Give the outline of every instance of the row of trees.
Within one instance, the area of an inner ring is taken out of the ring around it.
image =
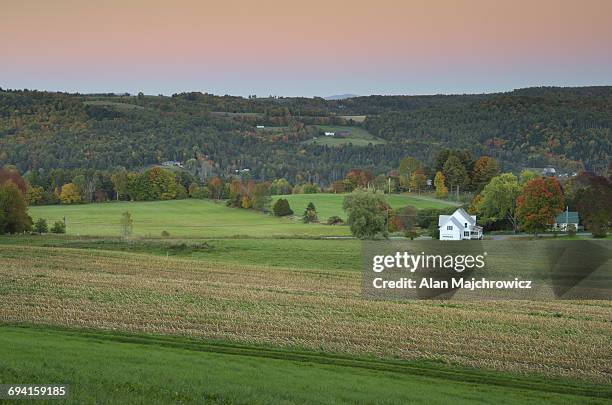
[[[531,172],[525,171],[518,177],[511,173],[504,173],[493,178],[473,200],[469,209],[473,213],[479,215],[480,220],[490,229],[501,229],[510,228],[515,231],[520,230],[536,234],[548,230],[554,222],[556,216],[565,209],[577,210],[585,226],[597,237],[604,237],[612,220],[612,185],[609,179],[589,173],[583,172],[569,180],[562,186],[557,179],[550,177],[540,177]]]
[[[605,237],[612,222],[612,183],[606,177],[584,172],[568,181],[563,187],[556,178],[539,176],[529,171],[525,171],[518,177],[511,173],[504,173],[493,177],[474,198],[468,209],[471,213],[479,216],[479,222],[485,224],[488,229],[507,229],[520,230],[537,235],[550,229],[558,215],[566,209],[574,209],[578,211],[586,228],[590,230],[594,237]],[[360,238],[372,238],[378,235],[386,236],[390,232],[403,231],[406,236],[413,238],[416,234],[416,227],[427,229],[434,238],[438,234],[437,221],[438,215],[451,213],[455,208],[451,207],[444,210],[417,210],[409,206],[394,210],[387,203],[382,193],[360,188],[345,197],[343,207],[347,213],[352,234]]]
[[[448,189],[478,192],[496,175],[500,173],[500,164],[494,159],[488,156],[483,156],[475,160],[467,150],[444,149],[436,155],[433,166],[429,167],[424,166],[422,162],[413,157],[406,157],[401,160],[398,171],[400,188],[405,191],[410,190],[419,191],[425,188],[427,179],[434,179],[434,184],[436,188],[436,192],[439,197],[445,197],[448,193]]]

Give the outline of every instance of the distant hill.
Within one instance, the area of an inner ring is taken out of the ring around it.
[[[583,167],[603,171],[608,167],[612,150],[612,86],[557,88],[551,87],[522,89],[505,93],[469,95],[402,96],[364,96],[334,100],[315,98],[246,98],[231,96],[218,96],[196,92],[176,94],[171,96],[89,95],[28,91],[0,90],[0,166],[13,163],[23,172],[40,169],[73,168],[111,169],[116,167],[137,168],[172,160],[184,162],[204,157],[216,174],[225,176],[247,167],[253,179],[287,178],[291,182],[312,182],[326,184],[343,177],[351,168],[369,168],[379,174],[396,167],[403,156],[414,156],[431,167],[438,152],[445,148],[467,149],[474,156],[489,155],[499,160],[505,170],[552,165],[561,170],[574,171]],[[320,136],[318,127],[352,125],[361,127],[382,142],[331,146],[316,142],[306,142]],[[351,115],[367,118],[349,122]]]
[[[359,97],[358,95],[350,94],[342,94],[340,95],[335,95],[324,97],[325,100],[342,100],[352,98]]]

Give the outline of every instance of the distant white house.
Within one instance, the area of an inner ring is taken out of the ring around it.
[[[451,215],[440,215],[438,223],[440,234],[440,240],[461,240],[482,239],[482,228],[476,224],[476,215],[469,215],[463,208],[459,208]]]
[[[326,131],[324,134],[325,136],[329,136],[333,137],[335,136],[335,132]]]
[[[532,172],[545,177],[556,177],[558,174],[557,170],[553,167],[551,166],[547,166],[545,167],[539,167],[525,168],[525,170]]]
[[[182,162],[178,161],[170,160],[172,161],[168,161],[162,162],[162,164],[161,165],[165,167],[183,167],[183,166]]]
[[[578,230],[579,222],[579,217],[578,212],[572,211],[568,211],[566,210],[557,216],[553,225],[553,230],[567,231],[569,226],[574,226],[574,230]]]
[[[263,129],[266,127],[263,125],[257,125],[256,128],[259,129]]]
[[[547,177],[555,177],[557,173],[556,169],[555,168],[551,166],[548,166],[543,169],[543,175]]]

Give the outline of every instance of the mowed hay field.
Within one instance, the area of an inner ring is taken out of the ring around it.
[[[304,194],[276,195],[271,198],[273,203],[280,198],[287,199],[295,215],[301,216],[309,203],[311,202],[315,205],[318,215],[320,221],[325,222],[330,216],[338,216],[346,220],[346,213],[342,208],[344,197],[349,194],[338,194],[318,193],[316,194]],[[419,196],[408,194],[393,194],[384,196],[392,208],[400,208],[409,205],[418,209],[429,208],[445,208],[457,205],[456,203],[423,196]]]
[[[351,234],[348,227],[329,226],[321,224],[305,224],[286,218],[280,218],[255,211],[226,207],[224,203],[207,200],[188,199],[184,200],[145,202],[120,202],[74,205],[34,206],[28,209],[33,219],[45,218],[50,226],[56,221],[67,220],[67,234],[78,235],[120,236],[122,232],[120,222],[122,213],[127,211],[131,213],[134,222],[132,235],[144,237],[159,237],[163,231],[167,231],[171,237],[229,237],[240,236],[263,237],[277,237],[346,236]]]
[[[477,303],[428,301],[406,302],[372,301],[361,298],[361,273],[352,271],[303,269],[217,263],[137,253],[20,245],[1,245],[0,250],[0,322],[7,324],[21,323],[186,336],[242,343],[388,359],[413,359],[521,373],[562,377],[607,384],[612,383],[610,365],[612,361],[612,304],[607,301],[558,301],[544,302],[512,301]]]
[[[367,130],[360,127],[348,126],[334,126],[318,125],[317,128],[321,131],[335,132],[342,131],[347,131],[351,133],[346,137],[318,136],[317,139],[311,139],[303,143],[309,143],[330,146],[332,147],[341,145],[352,144],[356,146],[366,146],[369,144],[377,145],[386,143],[385,139],[378,138],[367,131]]]
[[[457,369],[449,370],[402,363],[375,361],[250,346],[192,340],[178,337],[137,335],[95,331],[65,330],[55,328],[0,326],[0,382],[17,382],[17,375],[27,373],[30,381],[56,381],[70,384],[68,400],[61,403],[164,403],[244,404],[301,403],[333,404],[342,403],[430,404],[445,403],[452,397],[454,403],[479,403],[484,396],[489,401],[501,404],[530,402],[575,404],[600,403],[607,391],[591,386],[536,381],[516,376],[481,372],[474,374]]]

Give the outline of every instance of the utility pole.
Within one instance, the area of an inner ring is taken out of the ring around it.
[[[389,207],[387,204],[386,213],[386,232],[388,236],[389,230]]]

